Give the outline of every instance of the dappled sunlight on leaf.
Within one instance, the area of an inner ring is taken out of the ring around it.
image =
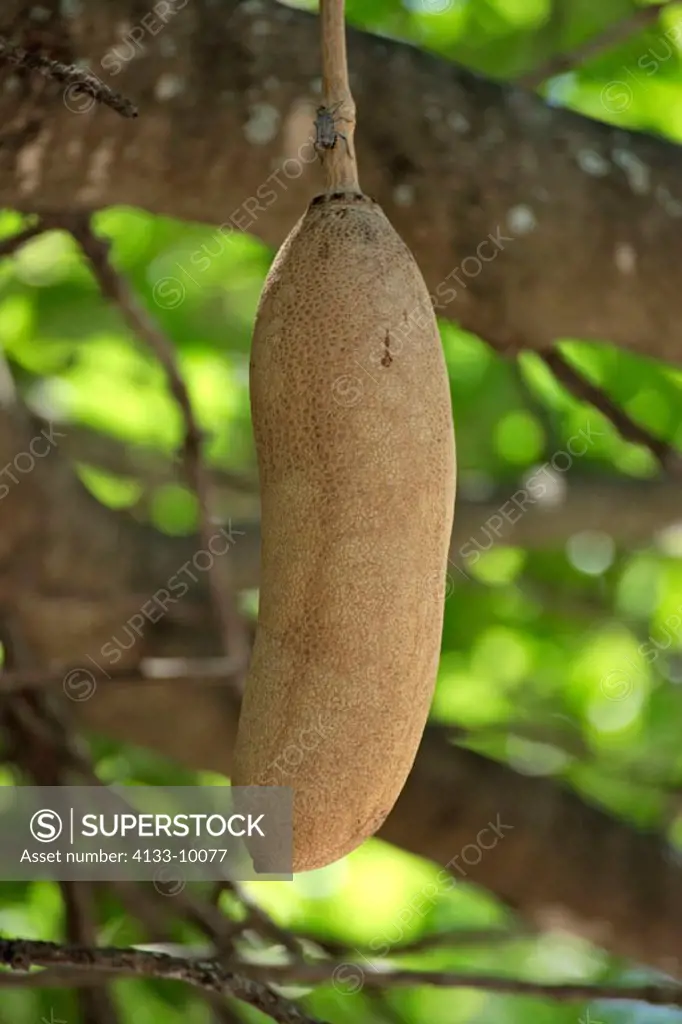
[[[33,307],[28,295],[24,294],[15,294],[9,296],[0,303],[0,333],[3,339],[5,350],[9,353],[13,352],[14,347],[26,342],[34,322]]]
[[[142,488],[139,482],[131,479],[125,480],[119,477],[114,477],[94,467],[80,465],[79,470],[79,475],[88,488],[99,500],[113,508],[125,508],[134,505],[139,499],[142,492]]]
[[[431,710],[433,716],[437,721],[452,722],[477,727],[507,719],[511,710],[511,706],[507,698],[498,686],[485,675],[476,675],[472,670],[468,669],[462,656],[450,652],[442,654],[436,688]]]
[[[167,485],[156,489],[150,503],[150,513],[151,521],[160,529],[170,534],[188,534],[194,532],[197,527],[197,501],[195,495],[186,488],[178,485]]]
[[[649,552],[632,554],[626,561],[617,586],[616,596],[617,608],[627,616],[646,617],[653,612],[660,597],[662,584],[662,567],[659,560]]]
[[[522,572],[526,558],[526,554],[522,549],[498,546],[488,551],[482,553],[475,563],[468,567],[468,572],[474,577],[489,586],[500,586],[511,583]]]
[[[472,651],[472,668],[475,674],[485,677],[491,677],[510,687],[532,674],[532,653],[522,633],[500,626],[491,626],[478,637]]]
[[[79,265],[79,255],[77,245],[67,233],[60,231],[53,231],[45,234],[29,242],[19,250],[14,259],[15,276],[24,284],[34,287],[52,286],[67,278],[76,271]]]
[[[496,446],[499,453],[506,461],[526,465],[531,461],[538,459],[543,450],[544,433],[537,419],[531,413],[519,411],[511,413],[500,420],[495,432]]]
[[[510,764],[516,771],[529,775],[549,775],[560,772],[571,760],[570,756],[556,747],[548,744],[537,742],[512,734],[507,739],[505,753]]]

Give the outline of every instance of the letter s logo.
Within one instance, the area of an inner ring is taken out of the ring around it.
[[[54,811],[50,809],[43,809],[34,813],[31,818],[29,827],[32,836],[37,840],[41,842],[52,842],[60,836],[63,826],[60,816]]]

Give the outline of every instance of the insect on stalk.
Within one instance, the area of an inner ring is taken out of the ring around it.
[[[315,123],[315,148],[320,156],[323,150],[334,149],[339,138],[343,140],[348,148],[348,141],[345,135],[337,130],[337,121],[345,118],[337,118],[337,114],[341,104],[337,103],[330,107],[322,105],[317,108]]]

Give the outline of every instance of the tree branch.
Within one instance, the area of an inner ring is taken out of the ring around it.
[[[451,318],[504,353],[519,338],[528,349],[545,351],[560,337],[603,341],[670,362],[682,362],[679,326],[680,293],[675,268],[682,263],[682,154],[679,147],[657,138],[624,131],[548,105],[528,90],[488,81],[462,68],[400,43],[349,29],[348,51],[355,103],[363,112],[355,137],[365,191],[378,200],[416,258],[442,317]],[[177,308],[190,290],[209,296],[215,257],[237,231],[249,231],[270,245],[279,245],[322,182],[310,125],[319,100],[319,20],[304,11],[266,0],[257,8],[231,0],[219,6],[200,0],[178,11],[159,32],[145,38],[145,61],[121,61],[110,49],[120,23],[135,23],[133,0],[84,0],[59,26],[71,46],[105,78],[120,70],[131,92],[146,95],[145,116],[134,121],[75,115],[64,107],[58,89],[34,95],[25,80],[1,94],[0,204],[17,209],[88,210],[115,205],[135,206],[160,214],[221,226],[188,252],[159,263],[151,289],[160,309]],[[547,274],[547,265],[561,252],[561,274]],[[18,26],[30,20],[22,5],[15,0]],[[173,43],[178,56],[171,72],[165,54]],[[14,127],[19,107],[25,128]],[[187,146],[187,127],[190,122],[193,144]]]
[[[191,959],[138,949],[98,948],[63,946],[48,942],[0,939],[0,959],[14,970],[26,971],[32,966],[57,967],[64,972],[61,983],[68,983],[70,969],[78,971],[79,983],[86,971],[111,977],[141,977],[181,981],[198,988],[230,995],[259,1009],[283,1024],[312,1024],[313,1019],[292,1004],[274,995],[267,986],[267,980],[277,985],[333,983],[338,992],[351,982],[346,991],[356,992],[361,987],[376,989],[429,985],[438,987],[479,989],[485,991],[552,999],[563,1002],[593,1000],[632,1000],[655,1005],[682,1006],[682,986],[654,984],[634,986],[538,983],[497,976],[443,971],[407,970],[384,970],[375,964],[366,969],[352,962],[337,963],[329,962],[288,965],[269,965],[262,967],[244,962],[235,962],[232,968],[226,968],[214,959]]]
[[[46,229],[43,225],[38,223],[27,227],[20,232],[7,238],[0,240],[0,258],[14,255],[23,245],[44,233]]]
[[[94,234],[89,219],[73,215],[60,225],[71,232],[87,257],[104,296],[117,306],[123,317],[140,339],[150,347],[163,367],[168,379],[170,389],[179,407],[185,424],[184,455],[185,470],[197,498],[199,510],[199,532],[203,544],[210,551],[215,528],[211,513],[210,484],[202,454],[202,436],[184,380],[178,364],[172,344],[141,305],[122,277],[114,268],[109,259],[109,245]],[[208,571],[209,583],[221,625],[224,651],[241,663],[243,675],[248,658],[248,646],[244,627],[237,609],[234,594],[224,577],[217,576],[213,558]]]
[[[535,89],[549,79],[557,75],[573,70],[598,55],[603,51],[626,41],[629,37],[653,24],[659,19],[661,11],[670,4],[670,0],[662,0],[662,2],[640,8],[621,20],[606,27],[603,32],[565,53],[551,57],[548,61],[535,70],[525,73],[517,79],[517,83],[526,89]]]
[[[15,67],[37,72],[45,77],[50,78],[70,88],[74,96],[80,92],[92,96],[96,101],[105,105],[126,118],[136,118],[139,110],[132,102],[108,86],[86,69],[64,64],[36,53],[27,51],[0,36],[0,60]]]
[[[568,361],[557,348],[542,354],[543,359],[562,385],[579,400],[594,406],[610,421],[626,440],[648,448],[663,470],[677,476],[682,468],[682,454],[666,442],[656,437],[649,431],[638,424],[606,394],[604,390],[591,382]]]
[[[76,970],[73,983],[82,985],[88,975],[91,984],[97,984],[117,978],[141,977],[180,981],[197,988],[237,999],[258,1009],[280,1024],[324,1024],[306,1013],[295,1004],[272,991],[267,983],[252,979],[242,971],[242,965],[236,970],[225,969],[217,960],[193,960],[136,949],[96,948],[77,946],[62,946],[48,942],[0,939],[0,960],[14,970],[26,971],[33,966],[60,968],[58,973],[51,971],[51,984],[67,985],[71,982],[69,970]],[[5,976],[0,973],[0,987]]]

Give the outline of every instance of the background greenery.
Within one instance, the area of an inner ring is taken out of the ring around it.
[[[641,550],[620,550],[608,535],[583,534],[571,538],[562,550],[537,552],[499,546],[455,577],[447,602],[442,661],[432,717],[467,729],[467,743],[526,772],[554,775],[633,823],[656,826],[679,842],[682,832],[674,798],[681,779],[682,629],[673,617],[682,605],[682,542],[673,533]],[[72,240],[60,233],[50,233],[0,265],[0,339],[23,391],[35,409],[62,422],[80,424],[171,453],[181,441],[182,424],[160,368],[102,299]],[[272,252],[247,235],[233,238],[174,310],[156,307],[152,285],[204,241],[215,251],[212,229],[153,217],[134,209],[101,212],[96,224],[113,239],[113,259],[175,343],[202,425],[210,432],[208,455],[215,464],[250,470],[255,463],[246,384],[251,323]],[[565,447],[569,437],[590,424],[600,433],[573,472],[652,478],[658,469],[647,450],[625,443],[596,410],[574,401],[533,354],[505,363],[478,338],[441,323],[455,414],[461,489],[515,491],[518,479]],[[283,924],[356,946],[413,939],[429,931],[505,924],[506,914],[492,897],[463,883],[437,898],[426,913],[401,924],[401,911],[438,873],[438,868],[372,840],[347,860],[292,882],[252,884],[251,891]],[[596,33],[634,9],[623,0],[535,0],[348,0],[349,19],[367,30],[406,40],[494,77],[512,78]],[[549,101],[640,130],[682,139],[682,6],[671,5],[658,26],[546,85]],[[682,1019],[680,1012],[629,1007],[560,1005],[472,992],[417,989],[392,993],[383,1004],[366,996],[320,990],[309,1005],[335,1021],[403,1020],[405,1024],[560,1023]],[[680,371],[611,348],[563,338],[565,353],[651,432],[682,446]],[[509,971],[533,980],[624,978],[635,973],[581,940],[546,936],[532,940],[411,955],[405,965]],[[180,486],[161,488],[140,506],[140,485],[82,466],[83,479],[101,501],[145,515],[169,533],[188,533],[197,524],[194,498]],[[211,1018],[205,1002],[181,987],[127,981],[115,987],[126,1020],[138,1024],[202,1024]],[[7,935],[62,939],[61,896],[56,885],[1,885],[0,930]],[[98,771],[104,779],[173,784],[204,780],[142,751],[97,744]],[[2,991],[0,1021],[77,1020],[70,993]],[[121,945],[142,940],[141,931],[111,898],[102,904],[100,942]],[[604,108],[601,92],[611,80],[627,80],[632,100],[619,115]],[[8,210],[0,216],[2,236],[18,230],[21,218]],[[601,681],[616,670],[624,680],[616,700]],[[643,657],[638,645],[655,640],[661,646],[654,659]],[[178,925],[177,941],[197,941],[188,926]],[[642,56],[656,60],[655,74],[643,70]],[[260,1015],[244,1008],[243,1019],[257,1021]],[[561,273],[561,254],[548,272]]]

